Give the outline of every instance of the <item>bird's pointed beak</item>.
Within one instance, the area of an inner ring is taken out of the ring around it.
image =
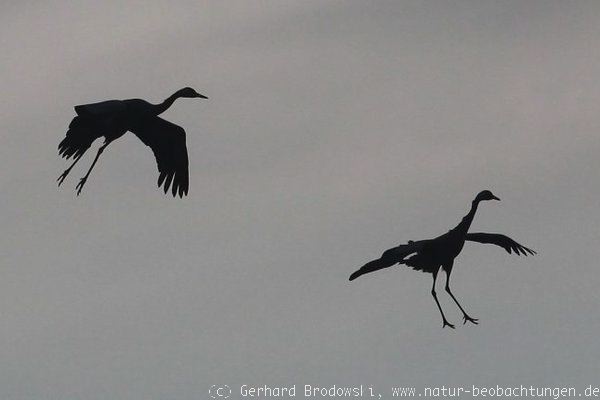
[[[207,99],[209,98],[203,95],[198,93],[196,97],[206,99]]]
[[[499,201],[501,200],[497,197],[495,196],[494,196],[493,195],[493,199]]]

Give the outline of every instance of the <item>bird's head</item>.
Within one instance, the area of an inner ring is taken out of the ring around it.
[[[186,87],[182,89],[180,89],[177,93],[178,97],[193,98],[200,98],[207,99],[209,98],[205,96],[200,94],[190,87]]]
[[[499,201],[500,199],[494,195],[491,191],[487,190],[484,190],[479,193],[473,201],[478,203],[482,201],[495,200]]]

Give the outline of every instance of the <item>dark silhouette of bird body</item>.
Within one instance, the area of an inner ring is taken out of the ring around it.
[[[447,326],[454,328],[447,320],[439,303],[435,289],[435,284],[440,267],[445,271],[447,276],[445,289],[463,313],[464,323],[468,321],[477,324],[477,319],[469,316],[464,310],[450,289],[449,282],[454,260],[462,250],[466,241],[492,244],[502,247],[509,253],[513,252],[518,255],[535,254],[535,251],[523,246],[504,235],[492,233],[467,233],[470,227],[480,202],[488,200],[500,200],[489,191],[485,190],[479,193],[473,201],[469,212],[456,227],[444,234],[432,239],[416,241],[410,241],[406,244],[400,245],[385,251],[380,258],[366,264],[350,276],[349,281],[353,280],[364,274],[393,266],[397,264],[403,264],[420,271],[433,274],[433,281],[432,294],[443,319],[443,327]]]
[[[71,121],[66,136],[61,142],[58,147],[60,155],[67,159],[74,158],[74,162],[58,179],[59,187],[73,167],[90,147],[95,140],[104,137],[104,141],[86,175],[81,179],[76,188],[78,196],[100,155],[109,144],[129,131],[133,133],[145,144],[151,148],[155,156],[159,172],[158,187],[164,185],[165,194],[171,187],[172,195],[181,197],[188,193],[189,182],[188,159],[185,136],[185,131],[180,127],[157,116],[168,109],[178,98],[208,98],[187,87],[176,92],[160,104],[152,104],[142,99],[112,100],[97,103],[75,106],[76,117]]]

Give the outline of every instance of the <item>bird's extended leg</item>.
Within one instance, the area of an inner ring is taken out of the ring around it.
[[[443,319],[443,328],[447,326],[448,326],[454,330],[455,326],[447,321],[437,297],[435,289],[436,280],[439,269],[433,272],[433,284],[431,293],[435,301]]]
[[[83,153],[81,153],[81,154],[77,156],[71,166],[62,173],[57,180],[58,184],[59,187],[76,163],[80,160],[83,155]]]
[[[478,320],[479,319],[470,317],[464,310],[460,304],[451,291],[449,286],[449,282],[450,278],[451,268],[446,270],[446,282],[445,289],[447,292],[452,298],[459,308],[463,314],[464,324],[468,321],[474,324],[478,324]]]
[[[100,155],[108,145],[111,142],[105,142],[98,150],[98,151],[88,171],[84,177],[79,182],[76,187],[77,191],[77,195],[79,196],[84,185],[87,180]]]

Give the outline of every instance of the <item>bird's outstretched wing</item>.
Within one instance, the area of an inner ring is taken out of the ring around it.
[[[158,185],[160,187],[164,184],[164,191],[166,194],[171,184],[174,198],[177,194],[181,197],[187,195],[189,186],[188,157],[186,145],[186,138],[184,129],[170,122],[155,116],[156,117],[145,118],[140,122],[134,124],[130,129],[141,141],[152,149],[156,159],[159,172]]]
[[[71,122],[65,137],[58,146],[59,154],[66,159],[73,157],[77,158],[87,151],[93,142],[108,132],[116,129],[120,129],[120,122],[126,110],[125,104],[119,100],[111,100],[97,103],[74,106],[77,115]]]
[[[75,106],[74,109],[78,115],[84,116],[105,117],[109,116],[118,115],[127,112],[127,106],[123,101],[119,100],[110,100],[96,103],[80,105]]]
[[[505,249],[509,254],[513,252],[518,255],[524,254],[526,256],[529,254],[533,255],[538,253],[533,250],[526,247],[518,243],[512,239],[506,236],[501,234],[489,233],[468,233],[465,240],[487,244],[493,244],[501,247]]]
[[[98,130],[94,129],[94,125],[92,120],[78,115],[71,121],[65,138],[60,143],[58,147],[59,155],[67,159],[73,157],[77,158],[87,151],[87,150],[95,140],[102,136],[102,135]]]
[[[405,244],[386,250],[379,259],[368,262],[350,276],[349,279],[351,281],[364,274],[390,267],[398,263],[403,262],[406,257],[421,250],[423,247],[426,241],[416,241],[418,242],[409,241],[409,243]]]

